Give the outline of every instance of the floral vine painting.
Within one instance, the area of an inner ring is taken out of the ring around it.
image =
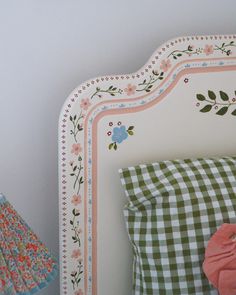
[[[236,47],[236,45],[234,41],[230,41],[229,43],[223,43],[220,45],[211,45],[207,44],[203,47],[196,48],[192,45],[189,45],[186,49],[182,50],[175,50],[171,52],[168,56],[169,57],[175,59],[175,60],[183,56],[184,55],[191,56],[195,55],[204,54],[207,56],[208,56],[214,53],[214,51],[219,51],[227,56],[231,55],[232,53],[232,48],[235,47]]]
[[[73,139],[70,152],[71,152],[72,159],[69,163],[70,171],[70,176],[73,182],[73,194],[71,198],[71,203],[73,204],[73,208],[71,212],[70,224],[71,228],[71,238],[74,244],[74,248],[71,254],[71,258],[74,262],[74,267],[70,274],[71,278],[71,283],[76,295],[83,295],[83,292],[80,286],[83,275],[83,261],[81,247],[82,249],[81,240],[82,229],[81,224],[81,209],[80,209],[82,202],[81,190],[81,186],[84,182],[83,171],[83,160],[82,155],[83,149],[81,143],[79,143],[79,135],[83,130],[83,120],[85,116],[84,114],[88,109],[91,105],[89,98],[85,98],[80,101],[80,106],[81,110],[79,114],[72,115],[69,117],[71,125],[70,133]]]
[[[172,66],[172,60],[176,60],[180,58],[185,56],[189,56],[189,57],[198,55],[202,54],[208,57],[209,56],[218,51],[224,55],[229,56],[232,54],[232,50],[236,45],[235,41],[231,41],[227,43],[225,42],[220,45],[205,44],[204,46],[196,48],[194,45],[190,44],[184,49],[177,49],[170,52],[166,59],[163,59],[160,64],[159,69],[153,70],[151,74],[141,82],[136,85],[130,83],[123,89],[117,87],[111,84],[108,88],[103,88],[98,86],[92,94],[90,98],[92,99],[96,97],[101,99],[105,95],[109,95],[113,97],[119,95],[124,94],[124,93],[128,96],[135,95],[136,92],[146,92],[146,93],[150,92],[155,84],[159,81],[163,80],[165,75],[170,69]],[[90,106],[90,101],[89,103],[88,98],[86,101],[82,100],[82,103],[86,108]]]

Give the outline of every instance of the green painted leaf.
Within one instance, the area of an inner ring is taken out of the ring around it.
[[[82,125],[78,124],[77,129],[80,131],[84,130],[83,129]]]
[[[114,149],[117,150],[117,145],[115,141],[114,145]]]
[[[110,86],[108,90],[112,90],[113,86]]]
[[[215,100],[216,98],[216,96],[214,92],[210,90],[208,90],[208,95],[211,100]]]
[[[231,114],[235,116],[236,116],[236,108]]]
[[[70,117],[70,121],[74,120],[73,119],[71,115]]]
[[[133,134],[134,136],[134,132],[130,130],[127,130],[128,134],[132,136]]]
[[[216,114],[218,115],[222,115],[226,114],[228,110],[228,106],[226,106],[222,107],[219,111],[218,110]]]
[[[200,111],[204,113],[208,112],[212,109],[212,105],[207,105],[200,110]]]
[[[70,219],[70,224],[73,225],[73,221],[71,220]]]
[[[229,99],[229,97],[225,92],[221,91],[220,92],[220,96],[223,101],[228,101]]]
[[[134,128],[134,126],[129,126],[128,130],[133,130]]]
[[[110,151],[113,147],[114,143],[110,143],[112,144],[109,144],[109,149]]]
[[[75,209],[74,208],[72,212],[74,216],[79,216],[80,214],[78,211],[77,213]]]
[[[206,99],[204,95],[200,94],[197,94],[196,96],[199,101],[204,101]]]
[[[77,275],[77,272],[73,273],[72,272],[71,276],[74,277]]]
[[[179,57],[181,57],[183,55],[180,53],[176,55]]]

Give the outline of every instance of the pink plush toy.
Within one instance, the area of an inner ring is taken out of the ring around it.
[[[210,282],[219,290],[220,295],[236,295],[236,224],[223,224],[216,232],[211,238],[207,246],[205,254],[205,259],[203,265],[203,269]]]

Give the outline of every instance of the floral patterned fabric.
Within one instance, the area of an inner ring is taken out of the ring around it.
[[[0,194],[0,295],[24,295],[33,294],[47,285],[57,274],[57,262],[51,255],[48,250],[14,209],[4,196]]]

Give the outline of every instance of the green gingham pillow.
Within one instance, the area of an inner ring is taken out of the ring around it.
[[[200,295],[219,294],[210,284],[202,271],[205,247],[211,236],[222,223],[236,223],[236,157],[225,157],[217,159],[208,159],[164,161],[147,165],[141,165],[120,170],[121,181],[129,201],[124,210],[125,217],[129,235],[133,248],[134,258],[133,273],[133,287],[135,295],[145,294],[166,295],[189,294]]]

